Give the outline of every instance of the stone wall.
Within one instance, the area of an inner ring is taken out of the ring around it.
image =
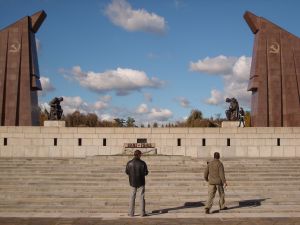
[[[55,127],[34,127],[24,126],[16,127],[0,126],[0,157],[83,157],[95,155],[111,155],[124,153],[124,143],[137,143],[137,139],[147,139],[147,143],[154,143],[158,154],[175,155],[183,155],[195,157],[211,157],[214,151],[219,151],[223,157],[300,157],[300,128],[203,128],[77,128]]]

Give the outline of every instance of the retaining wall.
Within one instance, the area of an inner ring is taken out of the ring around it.
[[[147,143],[154,143],[158,154],[173,155],[181,155],[197,157],[211,157],[215,151],[219,151],[223,157],[300,157],[300,127],[286,128],[182,128],[79,128],[57,127],[14,127],[2,126],[0,129],[0,157],[83,157],[97,155],[111,155],[124,153],[124,143],[137,143],[137,139],[147,139]]]

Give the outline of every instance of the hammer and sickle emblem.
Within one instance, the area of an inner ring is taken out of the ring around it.
[[[19,42],[16,42],[10,45],[9,53],[10,52],[15,53],[20,51],[20,48],[21,46]]]
[[[269,48],[269,50],[270,48],[269,53],[275,53],[275,54],[279,53],[280,47],[280,45],[276,42],[272,42]]]

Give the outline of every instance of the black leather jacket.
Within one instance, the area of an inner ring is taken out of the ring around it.
[[[145,176],[148,175],[148,171],[146,163],[140,159],[136,157],[135,157],[127,163],[126,168],[126,173],[129,177],[129,180],[130,186],[135,187],[137,188],[145,185]]]

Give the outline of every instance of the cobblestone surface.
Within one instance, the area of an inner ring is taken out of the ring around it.
[[[300,218],[230,218],[226,219],[218,218],[214,218],[188,219],[190,218],[182,219],[161,219],[157,218],[153,219],[154,218],[143,218],[113,219],[107,220],[99,218],[0,218],[0,225],[300,225]]]

